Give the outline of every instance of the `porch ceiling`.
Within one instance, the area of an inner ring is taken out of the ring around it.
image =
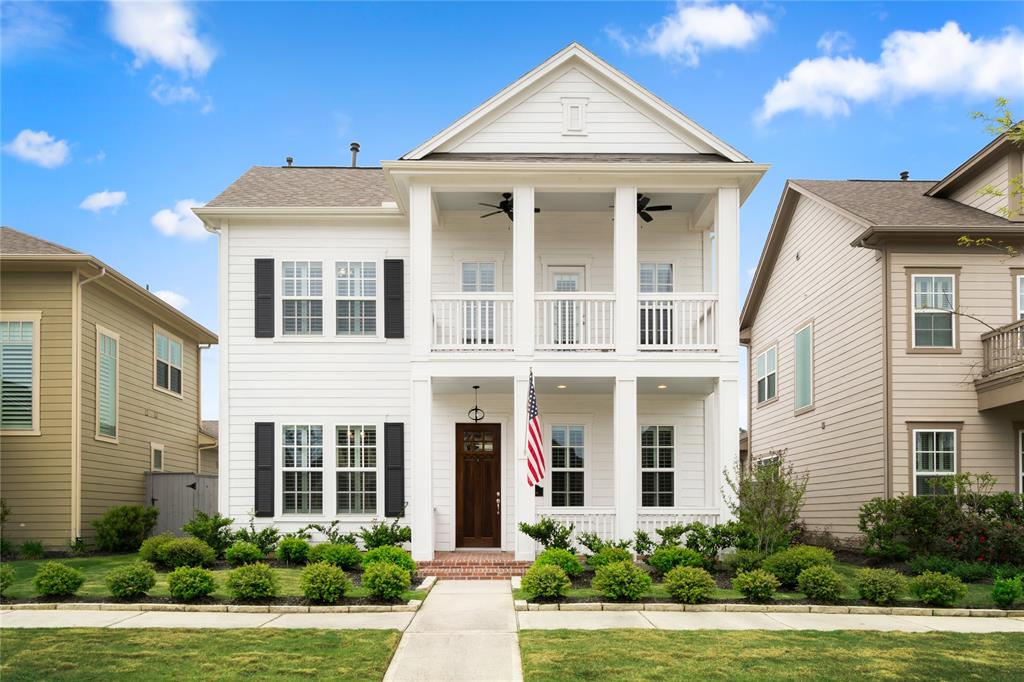
[[[607,395],[612,393],[615,379],[611,377],[536,377],[536,388],[538,393],[561,395]],[[433,394],[454,395],[472,395],[474,385],[480,385],[480,394],[511,394],[513,390],[513,382],[511,377],[436,377],[432,380]],[[638,395],[709,395],[714,389],[714,380],[710,378],[658,378],[647,377],[638,379],[637,386]]]
[[[614,196],[614,192],[545,192],[538,188],[535,195],[535,206],[543,211],[584,212],[600,212],[611,213]],[[446,192],[440,191],[435,194],[439,211],[476,211],[482,209],[480,203],[496,204],[501,200],[500,192]],[[695,211],[704,195],[689,193],[670,193],[666,192],[646,193],[651,199],[651,205],[668,204],[673,206],[673,212],[685,213]]]

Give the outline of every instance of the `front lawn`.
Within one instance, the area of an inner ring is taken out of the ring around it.
[[[799,680],[812,679],[845,680],[881,679],[900,680],[1024,680],[1024,635],[1000,634],[839,632],[709,631],[683,632],[632,630],[576,631],[570,630],[528,630],[520,632],[520,645],[526,682],[585,680],[645,681],[706,680]]]
[[[296,630],[274,629],[202,630],[156,629],[137,630],[95,629],[7,629],[0,631],[3,653],[0,663],[0,677],[7,682],[22,680],[106,680],[128,677],[149,680],[225,680],[248,679],[254,676],[266,679],[297,680],[312,677],[342,680],[377,681],[382,679],[400,638],[397,630]]]
[[[87,580],[77,594],[78,598],[112,600],[105,582],[105,577],[108,571],[116,567],[136,561],[139,557],[133,554],[63,559],[58,560],[83,571]],[[32,584],[32,580],[38,568],[46,560],[19,560],[4,562],[14,567],[16,576],[13,586],[5,592],[5,598],[11,600],[35,598],[36,594]],[[303,596],[298,584],[301,567],[273,569],[280,579],[280,598],[297,598]],[[229,569],[213,569],[218,586],[212,597],[221,601],[228,601],[230,597],[224,585]],[[169,598],[167,587],[167,571],[157,571],[157,584],[149,593],[150,597]],[[346,599],[368,599],[370,595],[366,587],[356,586]],[[400,598],[404,601],[425,598],[425,591],[405,591]]]

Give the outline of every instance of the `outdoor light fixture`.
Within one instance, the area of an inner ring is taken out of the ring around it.
[[[663,390],[668,388],[668,386],[664,384],[661,384],[657,386],[658,389]]]
[[[478,393],[479,385],[474,385],[473,388],[475,393],[474,404],[475,402],[474,408],[470,409],[467,414],[470,419],[477,423],[485,417],[485,412],[478,407]]]
[[[563,384],[564,385],[557,385],[556,388],[559,389],[566,389],[567,387],[567,386]]]

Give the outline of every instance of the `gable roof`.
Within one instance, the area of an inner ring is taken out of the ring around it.
[[[7,226],[1,226],[0,231],[0,254],[9,255],[81,255],[79,252],[49,241],[36,237]]]
[[[281,167],[253,166],[205,206],[249,208],[270,207],[379,207],[385,202],[394,201],[382,169],[374,167],[312,167],[290,166]]]
[[[438,150],[446,143],[478,126],[490,116],[505,110],[544,79],[554,73],[574,67],[588,73],[600,76],[626,97],[650,110],[655,115],[680,132],[703,143],[714,152],[733,162],[751,162],[749,158],[711,133],[595,55],[578,43],[573,42],[541,64],[512,83],[434,136],[403,156],[402,160],[419,160]]]
[[[984,170],[992,160],[999,158],[1004,154],[1012,150],[1014,146],[1007,134],[1003,133],[973,155],[941,180],[935,183],[924,193],[928,196],[946,196]]]

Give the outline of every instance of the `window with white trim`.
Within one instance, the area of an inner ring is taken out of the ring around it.
[[[664,293],[673,291],[673,263],[659,263],[647,262],[639,264],[639,289],[640,293]]]
[[[665,346],[673,343],[674,301],[651,300],[645,297],[639,303],[640,327],[640,345],[645,346]],[[643,262],[639,264],[639,279],[638,288],[640,294],[655,293],[671,293],[674,287],[673,267],[672,263]]]
[[[283,261],[281,265],[282,289],[282,334],[292,336],[312,335],[318,336],[323,334],[323,283],[322,263],[318,261]]]
[[[378,451],[377,431],[375,425],[338,425],[336,429],[336,452],[337,514],[377,514],[377,473]]]
[[[641,461],[641,507],[674,507],[675,456],[674,426],[642,426],[641,431],[640,453]]]
[[[809,324],[797,331],[794,337],[794,406],[797,411],[809,407],[813,404],[813,325]]]
[[[2,385],[0,392],[0,428],[4,431],[22,431],[31,432],[37,430],[38,378],[38,318],[32,319],[5,319],[0,322],[0,381]]]
[[[335,263],[336,287],[336,334],[340,336],[377,336],[377,313],[378,309],[377,298],[378,287],[377,280],[377,263],[373,261],[340,261]]]
[[[465,300],[461,302],[463,313],[463,340],[465,344],[484,345],[493,344],[495,336],[495,301]],[[466,261],[461,264],[461,291],[466,292],[496,292],[497,263],[491,261]]]
[[[755,362],[756,376],[757,403],[762,403],[774,399],[777,394],[777,347],[772,347],[758,355]]]
[[[914,454],[914,495],[932,495],[944,493],[946,489],[943,484],[944,479],[956,473],[957,430],[953,429],[913,429]]]
[[[154,332],[155,358],[155,385],[159,388],[180,396],[182,392],[182,341],[158,329]]]
[[[323,514],[323,427],[319,425],[284,425],[282,431],[282,514]]]
[[[118,385],[119,335],[97,327],[96,331],[97,339],[96,358],[97,368],[96,387],[97,427],[96,436],[104,438],[116,439],[118,435]]]
[[[585,491],[585,428],[581,425],[552,425],[551,431],[551,504],[555,507],[584,507]]]
[[[912,335],[914,348],[955,348],[955,322],[953,312],[955,301],[955,276],[951,274],[928,275],[914,274],[912,278],[913,288]]]
[[[151,471],[164,471],[164,446],[161,444],[151,443]]]

